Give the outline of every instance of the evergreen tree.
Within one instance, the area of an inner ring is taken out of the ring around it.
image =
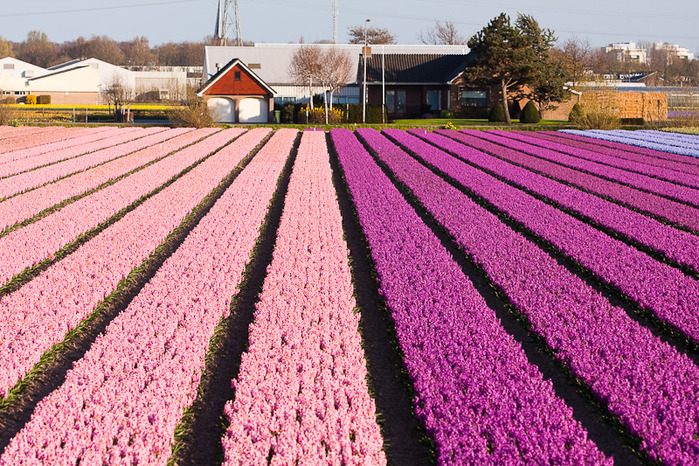
[[[500,90],[507,125],[512,123],[507,103],[509,94],[517,98],[526,97],[547,105],[553,101],[560,100],[563,95],[563,73],[550,56],[549,51],[556,39],[550,29],[541,29],[535,19],[528,15],[519,15],[514,26],[510,23],[510,17],[502,13],[469,40],[468,44],[474,57],[474,63],[466,69],[464,76],[475,84],[485,86],[497,86]]]

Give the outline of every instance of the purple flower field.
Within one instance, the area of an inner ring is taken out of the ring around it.
[[[699,464],[699,158],[699,137],[644,131],[533,132],[371,129],[316,131],[285,129],[0,128],[0,465],[205,464],[566,464]],[[365,327],[369,314],[381,325],[382,352]],[[407,412],[415,428],[394,429],[398,412]],[[398,446],[408,444],[419,454],[407,457]],[[359,263],[366,263],[372,272],[361,275]]]

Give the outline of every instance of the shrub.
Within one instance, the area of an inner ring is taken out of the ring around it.
[[[488,118],[490,122],[506,122],[505,112],[502,104],[498,102],[491,110]]]
[[[308,111],[308,122],[314,124],[325,124],[326,119],[324,106],[312,108],[302,107],[299,112],[298,119],[304,123],[305,123],[305,112]],[[336,107],[332,109],[328,108],[328,124],[338,124],[342,123],[344,112]]]
[[[0,104],[11,105],[9,104],[14,104],[16,103],[16,99],[12,97],[6,97],[0,100]]]
[[[525,106],[521,113],[520,122],[525,123],[538,123],[541,119],[540,113],[534,102],[530,100]]]
[[[12,125],[15,121],[17,116],[15,110],[12,106],[4,103],[0,103],[0,125],[4,126],[8,125]],[[14,99],[12,99],[12,103],[15,104]]]
[[[184,106],[173,109],[170,113],[169,118],[173,126],[178,127],[191,127],[198,128],[214,126],[213,120],[208,110],[207,104],[201,98],[197,97],[188,100]]]
[[[37,103],[41,105],[50,105],[51,103],[51,95],[40,95],[38,96],[37,97]]]
[[[570,113],[569,114],[568,121],[574,123],[579,121],[585,117],[585,113],[584,109],[582,105],[578,103],[576,103],[571,109]]]
[[[27,96],[26,94],[25,100],[26,104],[31,105],[36,105],[37,103],[37,96],[32,94],[28,94]]]
[[[454,113],[452,110],[448,109],[442,109],[440,113],[440,118],[449,119],[453,118],[454,117]]]

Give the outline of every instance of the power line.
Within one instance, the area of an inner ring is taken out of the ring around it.
[[[64,14],[78,13],[94,11],[115,10],[147,7],[172,4],[200,2],[204,0],[171,0],[169,1],[164,1],[149,3],[132,4],[128,5],[86,8],[46,11],[35,11],[23,13],[0,13],[0,17],[11,17],[38,16]]]

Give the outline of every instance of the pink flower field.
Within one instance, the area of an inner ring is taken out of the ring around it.
[[[244,127],[227,129],[0,127],[0,465],[223,464],[229,465],[540,464],[699,464],[699,229],[699,137],[656,132],[530,132],[374,129],[315,131]]]

